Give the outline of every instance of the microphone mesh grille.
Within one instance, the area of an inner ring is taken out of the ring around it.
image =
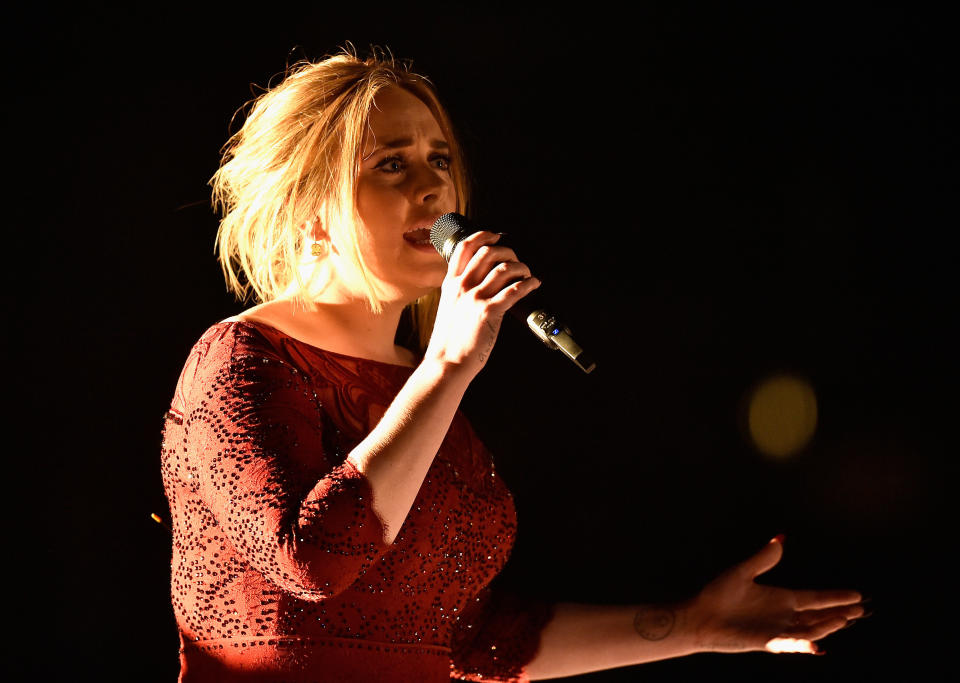
[[[458,242],[469,234],[466,224],[466,218],[460,214],[451,212],[440,216],[435,222],[430,231],[430,242],[445,259],[449,261]]]

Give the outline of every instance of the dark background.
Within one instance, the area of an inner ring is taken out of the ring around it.
[[[45,655],[17,658],[28,678],[62,680],[89,677],[174,681],[177,671],[176,629],[168,599],[169,534],[148,515],[168,516],[159,473],[160,424],[188,349],[209,325],[243,309],[227,295],[212,250],[216,226],[207,186],[234,112],[291,61],[332,53],[345,43],[387,46],[433,80],[456,120],[476,177],[474,215],[491,228],[507,230],[600,367],[588,377],[521,330],[506,326],[492,360],[463,404],[517,498],[521,532],[503,583],[547,599],[610,604],[680,599],[781,531],[787,535],[785,558],[767,580],[792,587],[853,587],[873,596],[873,617],[824,641],[827,656],[704,655],[583,676],[584,681],[865,681],[891,672],[917,681],[946,679],[947,636],[953,632],[955,512],[948,495],[947,460],[957,454],[951,319],[955,317],[953,254],[945,245],[956,229],[956,70],[947,18],[906,3],[815,8],[805,3],[662,3],[619,9],[590,3],[568,9],[521,10],[509,2],[475,10],[423,5],[335,10],[278,4],[213,12],[89,7],[68,14],[8,16],[6,143],[12,154],[5,307],[14,381],[8,525],[17,609],[14,626]],[[754,452],[741,428],[743,401],[753,383],[778,370],[809,378],[819,400],[819,426],[810,446],[789,461],[774,462]]]

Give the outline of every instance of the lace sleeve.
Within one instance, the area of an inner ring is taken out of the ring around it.
[[[183,446],[178,478],[194,494],[184,496],[183,501],[198,500],[247,563],[280,588],[306,601],[331,597],[349,586],[390,547],[383,542],[383,526],[372,508],[372,491],[367,480],[331,444],[325,416],[311,379],[281,359],[264,356],[231,354],[224,362],[201,363],[183,412]]]
[[[554,608],[552,604],[524,598],[489,587],[483,590],[458,621],[452,648],[451,678],[455,680],[512,683],[524,683],[530,680],[523,669],[534,657],[539,649],[542,630],[553,615]]]

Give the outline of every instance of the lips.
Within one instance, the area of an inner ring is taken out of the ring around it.
[[[417,228],[403,233],[403,239],[418,246],[431,245],[430,238],[430,228]]]

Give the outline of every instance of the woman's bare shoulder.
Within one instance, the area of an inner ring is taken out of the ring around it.
[[[236,315],[226,318],[220,322],[257,322],[276,327],[283,326],[285,319],[285,306],[283,302],[275,300],[256,305]]]
[[[289,337],[307,344],[321,348],[327,348],[326,326],[322,324],[322,319],[314,315],[309,317],[297,316],[293,304],[284,300],[272,300],[252,307],[234,316],[224,319],[221,323],[236,322],[243,322],[252,323],[271,328]]]

